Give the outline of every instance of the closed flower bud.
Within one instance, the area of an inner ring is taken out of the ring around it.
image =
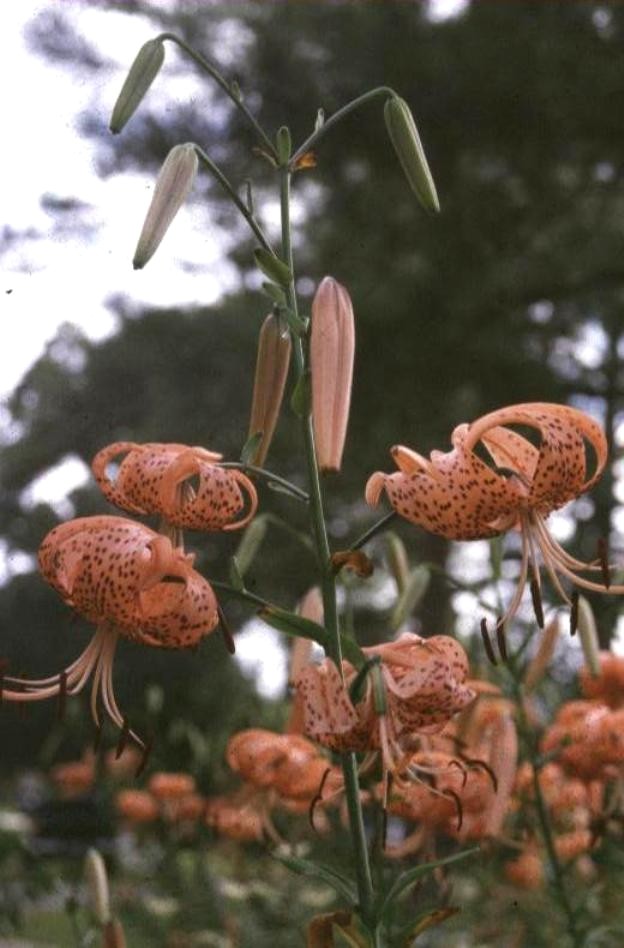
[[[586,665],[591,675],[597,677],[601,675],[600,649],[595,619],[591,606],[585,596],[579,596],[578,603],[578,631],[584,655]]]
[[[127,76],[114,106],[109,126],[111,131],[116,134],[122,130],[136,110],[162,66],[164,59],[164,43],[159,39],[154,39],[147,42],[142,46],[133,63]]]
[[[249,430],[250,435],[261,432],[262,438],[250,463],[262,466],[265,460],[274,433],[282,402],[290,361],[292,344],[290,336],[282,320],[270,313],[263,322],[259,336],[255,376]]]
[[[422,205],[426,210],[439,212],[440,208],[436,189],[412,114],[406,102],[398,96],[392,96],[386,102],[384,109],[384,116],[389,136],[411,187]]]
[[[311,385],[312,391],[312,415],[318,463],[322,471],[336,471],[340,469],[348,422],[351,394],[355,343],[354,316],[351,300],[346,289],[331,277],[325,277],[320,284],[313,299],[310,342]]]
[[[96,920],[100,926],[106,925],[111,918],[109,890],[107,873],[104,861],[98,850],[90,847],[85,858],[84,870],[92,908]]]
[[[288,266],[282,260],[265,248],[261,247],[254,250],[254,257],[257,265],[262,272],[277,284],[285,287],[289,285],[292,279],[292,274]]]
[[[157,179],[151,202],[135,252],[133,263],[134,269],[141,269],[154,254],[173,219],[185,200],[193,184],[198,165],[197,153],[192,142],[173,147],[167,156]]]

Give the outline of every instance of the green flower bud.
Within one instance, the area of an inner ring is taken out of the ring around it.
[[[117,134],[122,130],[136,110],[163,64],[165,52],[162,40],[154,39],[147,42],[142,46],[131,67],[114,106],[109,127],[112,133]]]
[[[288,161],[291,155],[292,145],[290,131],[287,126],[281,126],[277,133],[276,140],[276,146],[279,163],[285,165]]]
[[[195,147],[191,142],[173,147],[164,162],[156,182],[152,198],[136,249],[133,261],[133,268],[141,269],[154,254],[173,219],[185,200],[191,188],[197,171],[198,161]]]
[[[250,436],[255,432],[261,432],[262,436],[252,459],[252,463],[262,466],[266,458],[279,415],[289,368],[292,346],[290,336],[280,319],[271,313],[263,322],[259,337],[249,431]]]
[[[257,265],[263,273],[276,283],[282,286],[288,286],[292,279],[292,274],[289,268],[284,262],[271,252],[264,248],[257,248],[254,252],[254,257]]]
[[[440,208],[436,189],[412,114],[406,102],[398,96],[393,96],[386,101],[384,108],[384,116],[389,136],[411,187],[425,210],[439,212]]]

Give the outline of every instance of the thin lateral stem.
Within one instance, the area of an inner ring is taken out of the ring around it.
[[[331,128],[357,108],[382,95],[387,97],[397,95],[391,87],[381,86],[373,89],[351,101],[330,116],[321,127],[311,134],[296,150],[289,161],[289,169],[294,171],[299,158],[314,147]]]
[[[376,536],[384,531],[393,520],[397,518],[397,513],[393,510],[375,523],[369,528],[349,546],[349,550],[358,550]]]
[[[261,245],[268,251],[273,254],[274,252],[255,217],[249,210],[225,175],[199,145],[193,143],[196,152],[200,160],[222,187],[240,212],[246,221]]]
[[[178,36],[170,32],[163,32],[156,38],[162,41],[169,40],[177,45],[189,55],[206,73],[210,75],[241,112],[254,129],[258,137],[273,158],[277,159],[277,153],[273,143],[230,85],[213,65]]]
[[[270,483],[275,483],[296,498],[307,504],[310,499],[308,493],[303,490],[291,482],[282,477],[262,468],[240,462],[224,462],[219,464],[219,467],[237,469],[258,477]]]

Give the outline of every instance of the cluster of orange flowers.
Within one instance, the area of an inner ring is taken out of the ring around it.
[[[252,482],[237,469],[225,469],[218,464],[219,455],[183,445],[118,443],[101,450],[92,463],[96,479],[110,502],[134,514],[158,514],[164,521],[164,533],[157,533],[141,523],[117,516],[82,517],[59,525],[46,536],[39,550],[40,572],[70,607],[96,625],[95,635],[83,653],[62,673],[38,680],[3,676],[2,698],[21,703],[79,693],[92,674],[91,715],[99,728],[98,701],[100,697],[110,719],[143,746],[139,737],[129,729],[115,699],[112,680],[113,657],[119,635],[153,647],[184,649],[195,645],[218,625],[218,605],[211,585],[193,567],[194,556],[185,553],[179,531],[184,527],[207,530],[230,530],[244,526],[255,513],[258,498]],[[123,455],[115,483],[106,474],[108,463]]]

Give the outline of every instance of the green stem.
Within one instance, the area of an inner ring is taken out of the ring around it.
[[[310,499],[308,494],[300,488],[283,478],[270,471],[248,464],[241,462],[221,462],[218,467],[237,469],[254,475],[266,481],[270,484],[273,483],[278,485],[290,494],[305,503],[308,503]]]
[[[317,144],[320,139],[336,124],[357,108],[382,95],[389,96],[396,96],[395,92],[391,87],[381,86],[367,92],[348,103],[336,112],[318,129],[307,138],[291,157],[289,164],[289,169],[294,170],[298,159]]]
[[[517,666],[513,658],[508,665],[512,677],[515,701],[518,712],[518,723],[528,749],[528,754],[532,769],[533,787],[539,824],[551,872],[554,889],[561,908],[565,916],[568,930],[574,948],[582,948],[585,940],[577,925],[577,914],[570,900],[565,883],[564,870],[557,854],[547,805],[540,786],[539,775],[542,761],[535,732],[526,714],[523,689],[517,671]]]
[[[194,143],[195,150],[199,158],[209,171],[221,185],[238,209],[263,247],[270,252],[274,253],[260,226],[254,216],[241,199],[227,178],[201,147]]]
[[[163,32],[156,38],[162,41],[169,40],[176,44],[183,50],[207,73],[213,78],[224,92],[241,112],[252,126],[258,137],[273,158],[277,160],[277,153],[275,147],[260,125],[244,104],[232,87],[222,76],[217,69],[183,40],[171,32]]]
[[[378,534],[385,531],[389,524],[398,516],[394,510],[386,515],[374,524],[351,544],[348,549],[354,550],[358,550]]]
[[[331,643],[330,655],[342,672],[342,650],[337,608],[335,580],[331,562],[331,556],[325,521],[319,471],[316,456],[311,415],[307,404],[302,415],[302,431],[310,488],[310,512],[320,572],[325,624]],[[356,757],[354,753],[342,755],[342,764],[351,835],[354,851],[356,880],[361,917],[372,933],[375,932],[374,911],[375,899],[360,796]],[[298,319],[297,298],[295,288],[290,216],[290,182],[291,174],[287,166],[280,169],[280,193],[282,236],[282,258],[291,271],[291,280],[286,290],[289,306]],[[293,333],[293,343],[295,367],[298,382],[305,377],[306,370],[306,357],[301,336]],[[373,934],[374,947],[378,945],[378,936]]]

